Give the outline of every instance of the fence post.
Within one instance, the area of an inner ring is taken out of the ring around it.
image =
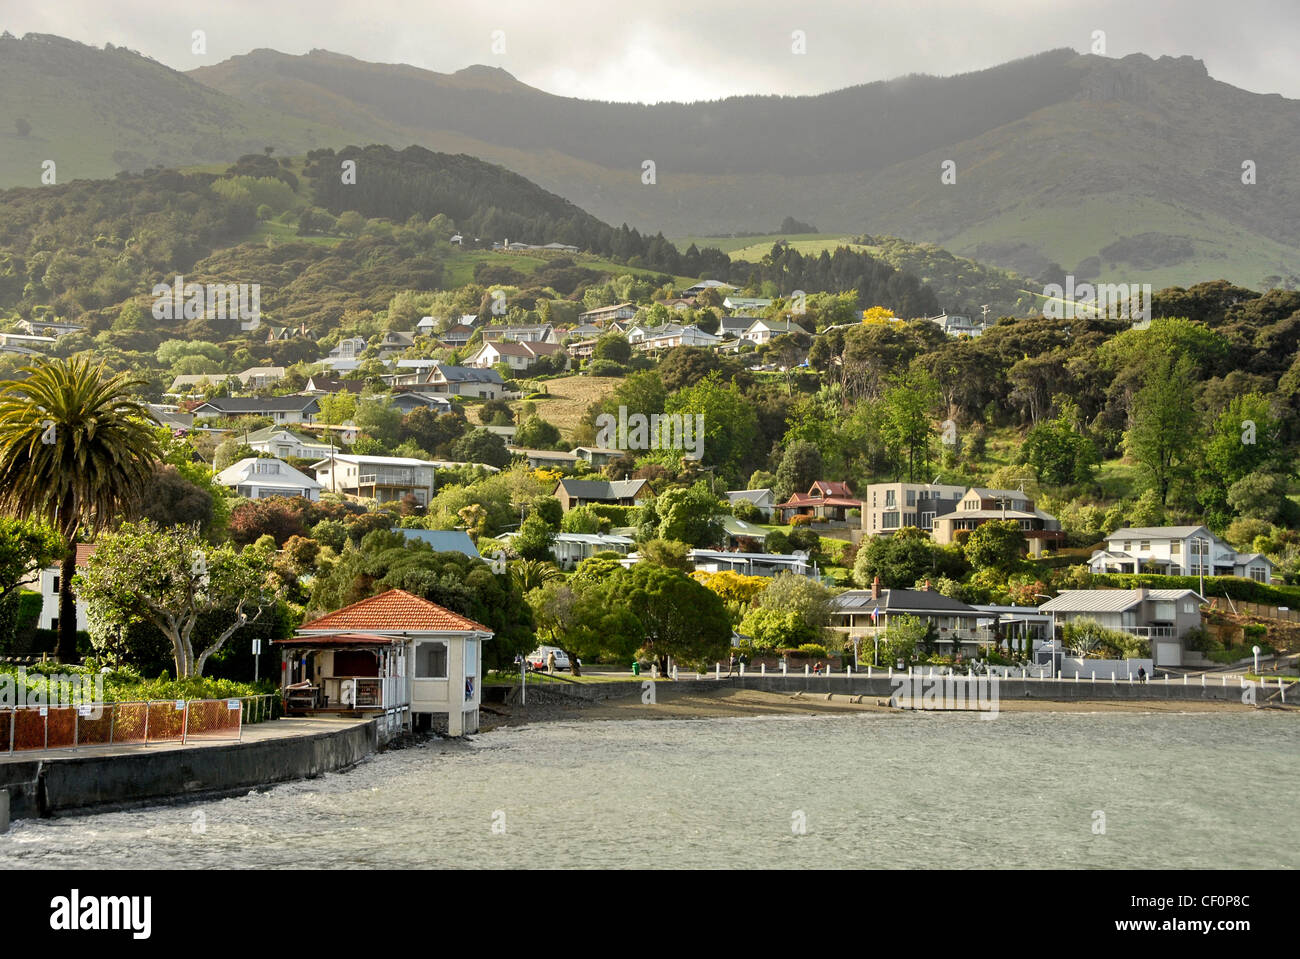
[[[715,680],[720,680],[720,662],[715,662]]]
[[[810,668],[809,664],[805,663],[805,675],[806,677],[810,675]]]
[[[766,665],[765,662],[760,663],[760,675],[765,676],[765,669]]]

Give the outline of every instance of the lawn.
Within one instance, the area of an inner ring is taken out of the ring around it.
[[[566,442],[571,439],[575,431],[583,421],[590,405],[615,389],[622,380],[618,377],[595,377],[583,375],[572,375],[544,381],[540,386],[548,395],[530,400],[536,404],[538,415],[560,429]],[[510,404],[517,410],[520,405],[529,400],[520,400]]]

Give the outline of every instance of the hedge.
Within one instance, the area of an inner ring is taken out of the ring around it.
[[[624,527],[635,526],[639,521],[640,506],[627,506],[611,504],[602,504],[594,503],[588,504],[590,509],[596,516],[610,520],[613,527]]]
[[[1266,605],[1283,606],[1294,609],[1300,607],[1300,587],[1290,586],[1269,585],[1239,577],[1205,576],[1205,597],[1223,597]],[[1200,590],[1199,576],[1167,576],[1155,574],[1113,574],[1094,574],[1093,586],[1113,586],[1121,588],[1168,588]]]

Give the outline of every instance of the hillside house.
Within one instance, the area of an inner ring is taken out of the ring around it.
[[[426,506],[434,495],[436,462],[412,458],[337,453],[314,464],[312,468],[322,489],[358,498],[372,498],[380,502],[399,501],[409,495],[421,506]]]
[[[192,412],[196,419],[223,418],[234,418],[244,416],[257,416],[268,417],[278,424],[312,423],[321,410],[317,398],[310,396],[293,395],[280,397],[219,397],[210,399],[195,407]]]
[[[958,532],[971,531],[992,520],[1016,522],[1025,538],[1031,555],[1038,556],[1044,549],[1057,548],[1064,542],[1065,536],[1056,517],[1036,508],[1033,500],[1023,490],[1004,490],[973,487],[967,491],[957,503],[953,511],[933,518],[932,536],[935,542],[946,545],[956,541]]]
[[[493,367],[498,363],[506,363],[512,371],[522,372],[531,368],[543,356],[560,355],[564,360],[564,368],[568,370],[569,358],[562,347],[556,344],[543,342],[513,342],[508,340],[484,342],[475,354],[465,362],[467,366],[484,369]]]
[[[1156,666],[1182,666],[1185,637],[1190,630],[1200,627],[1202,620],[1200,609],[1202,598],[1192,589],[1150,589],[1140,588],[1128,590],[1102,589],[1066,590],[1039,607],[1038,612],[1052,614],[1058,624],[1090,619],[1107,628],[1121,631],[1150,641],[1152,658]]]
[[[1273,580],[1274,564],[1268,557],[1258,553],[1239,553],[1203,526],[1182,526],[1178,527],[1122,528],[1106,537],[1106,548],[1093,553],[1089,560],[1089,569],[1095,573],[1127,573],[1148,572],[1166,575],[1197,576],[1237,576],[1268,584]]]
[[[580,505],[601,504],[632,506],[654,497],[654,492],[646,479],[615,480],[564,479],[559,480],[553,495],[560,500],[564,513]]]
[[[312,501],[319,501],[321,486],[317,481],[279,459],[267,457],[241,459],[216,475],[215,482],[219,485],[233,489],[240,496],[251,499],[256,499],[279,496],[286,497],[303,497]]]
[[[878,483],[868,485],[863,501],[862,516],[862,529],[865,536],[889,535],[902,528],[913,527],[931,531],[935,517],[953,512],[967,491],[968,487],[957,485],[898,483]]]
[[[779,521],[787,524],[794,515],[808,515],[825,522],[847,522],[849,510],[862,508],[862,501],[854,497],[848,482],[815,481],[807,493],[795,493],[785,502],[773,507]]]

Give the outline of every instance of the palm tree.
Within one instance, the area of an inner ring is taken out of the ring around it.
[[[65,545],[60,581],[58,658],[64,662],[76,661],[76,618],[72,582],[76,569],[76,542],[83,533],[93,534],[111,523],[120,512],[132,505],[158,460],[158,442],[143,405],[129,395],[144,382],[123,372],[109,377],[102,363],[93,367],[88,359],[51,359],[21,369],[24,379],[0,383],[0,511],[44,520],[58,530]]]
[[[521,559],[510,563],[510,577],[518,585],[521,592],[526,594],[533,589],[542,587],[546,582],[564,579],[564,574],[554,565],[543,560]]]

